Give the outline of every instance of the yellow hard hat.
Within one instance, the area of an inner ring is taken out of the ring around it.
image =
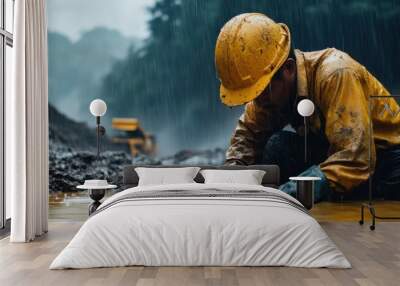
[[[264,15],[259,13],[245,13],[234,17],[225,24],[221,30],[217,40],[215,51],[215,61],[218,75],[221,82],[220,91],[220,98],[223,103],[230,106],[242,105],[256,98],[268,85],[273,76],[283,64],[286,60],[289,54],[291,43],[289,28],[284,24],[280,23],[276,23],[271,19]]]

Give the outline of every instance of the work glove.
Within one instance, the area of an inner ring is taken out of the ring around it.
[[[328,197],[330,191],[328,181],[326,177],[319,167],[320,166],[314,165],[309,168],[297,176],[309,176],[318,177],[322,179],[314,182],[314,202],[319,202]],[[294,197],[296,197],[296,182],[294,181],[290,181],[282,185],[278,188],[282,191]]]

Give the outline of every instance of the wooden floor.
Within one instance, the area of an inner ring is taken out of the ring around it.
[[[50,219],[77,221],[83,221],[87,219],[88,215],[88,206],[91,201],[85,192],[80,193],[65,193],[53,194],[50,198],[50,204],[49,215]],[[360,208],[361,202],[356,202],[343,202],[339,203],[325,202],[319,203],[311,210],[311,214],[319,221],[333,221],[337,222],[342,221],[358,221],[360,218]],[[394,216],[400,217],[400,201],[377,201],[375,203],[377,215],[393,217]],[[366,218],[370,217],[368,212],[366,210]],[[111,195],[112,191],[108,194]]]
[[[0,241],[0,286],[35,285],[50,285],[54,286],[65,285],[71,286],[80,285],[133,285],[142,286],[165,285],[169,286],[190,285],[225,285],[230,286],[241,285],[245,286],[280,285],[400,285],[400,222],[378,222],[376,231],[370,231],[368,222],[363,226],[358,225],[359,215],[359,203],[318,203],[311,213],[321,224],[331,238],[343,252],[352,264],[353,269],[312,269],[281,267],[131,267],[76,270],[48,270],[50,263],[66,245],[77,231],[87,217],[87,206],[88,200],[75,198],[69,200],[51,201],[49,233],[29,244],[10,244],[8,238]],[[386,216],[400,215],[400,202],[378,202],[377,207],[378,214]]]
[[[315,207],[311,210],[311,214],[320,222],[344,222],[342,221],[351,222],[357,222],[360,218],[360,207],[362,202],[346,202],[338,203],[326,202],[322,202],[315,205]],[[386,217],[400,217],[400,201],[375,201],[374,204],[376,211],[376,215]],[[370,222],[371,217],[369,211],[365,208],[365,214],[366,222]]]
[[[331,238],[345,254],[353,266],[353,269],[312,269],[281,267],[131,267],[76,270],[48,270],[49,264],[68,242],[80,227],[82,222],[60,222],[50,222],[49,234],[29,244],[10,244],[7,238],[0,241],[0,285],[5,286],[30,285],[58,285],[138,285],[142,286],[157,285],[177,286],[182,285],[225,285],[229,286],[240,285],[250,286],[255,285],[345,285],[399,285],[400,261],[400,222],[380,223],[374,232],[370,231],[367,226],[360,226],[356,223],[344,222],[337,223],[329,222],[320,223]]]

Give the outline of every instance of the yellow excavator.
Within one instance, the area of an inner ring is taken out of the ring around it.
[[[119,131],[119,135],[112,137],[112,142],[118,144],[127,144],[133,158],[139,154],[154,155],[156,151],[156,144],[154,135],[145,132],[141,127],[138,119],[134,118],[112,118],[112,128]]]

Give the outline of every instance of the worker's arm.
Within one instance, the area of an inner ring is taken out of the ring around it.
[[[352,69],[342,69],[331,75],[321,83],[321,102],[320,107],[325,119],[325,133],[330,145],[328,153],[328,157],[319,167],[326,177],[330,187],[337,191],[348,191],[352,189],[368,179],[369,175],[369,152],[370,136],[368,106],[368,98],[365,94],[357,74]],[[375,166],[375,146],[373,140],[371,140],[371,169],[374,170]]]
[[[226,164],[231,165],[239,164],[248,165],[257,163],[262,157],[264,147],[267,141],[274,131],[279,130],[279,115],[273,116],[273,114],[278,113],[270,109],[263,107],[257,105],[255,101],[252,101],[246,104],[245,110],[239,119],[237,126],[231,139],[231,144],[226,153]]]

